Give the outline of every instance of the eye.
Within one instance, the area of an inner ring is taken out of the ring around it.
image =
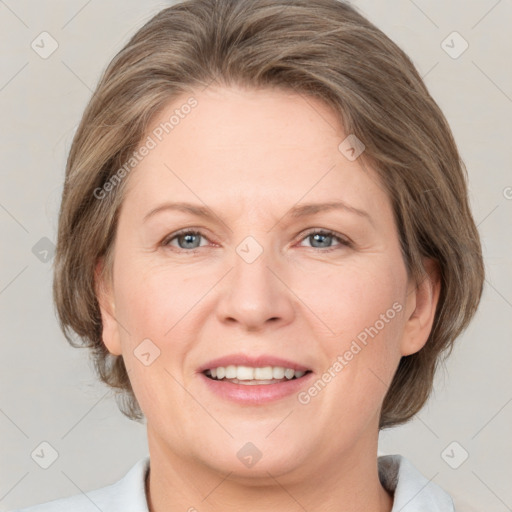
[[[177,249],[190,250],[187,252],[195,252],[193,251],[201,246],[198,243],[201,237],[207,239],[200,231],[192,230],[183,230],[183,231],[175,233],[164,239],[161,244],[163,246],[168,246],[177,247],[171,244],[172,241],[177,240],[178,245]]]
[[[310,239],[312,246],[310,247],[317,249],[323,249],[334,250],[338,246],[330,246],[333,240],[337,240],[341,246],[351,246],[351,242],[344,237],[332,231],[328,230],[320,230],[316,229],[309,232],[304,236],[303,236],[302,240]],[[314,244],[320,244],[318,245],[312,245]]]
[[[171,247],[188,252],[196,252],[201,247],[200,242],[201,238],[208,240],[202,232],[196,230],[187,229],[171,234],[162,241],[161,245],[165,247]],[[352,246],[351,242],[346,238],[330,230],[324,230],[316,229],[310,231],[304,235],[301,240],[309,239],[312,243],[311,247],[314,249],[327,249],[324,252],[335,249],[340,246]],[[334,246],[331,245],[334,239],[338,244]],[[175,239],[178,245],[171,244]]]

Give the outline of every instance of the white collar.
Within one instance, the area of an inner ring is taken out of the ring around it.
[[[384,488],[394,494],[394,499],[392,512],[455,512],[453,501],[449,494],[445,492],[442,488],[421,474],[409,460],[400,455],[387,455],[378,457],[379,478]]]
[[[99,508],[102,512],[148,512],[147,499],[145,491],[145,481],[151,459],[147,456],[136,462],[134,466],[118,481],[111,485],[91,491],[86,494],[81,494],[33,506],[13,512],[97,512]],[[425,478],[406,458],[400,455],[386,455],[378,457],[379,477],[384,488],[395,495],[392,512],[455,512],[452,499],[441,487]]]

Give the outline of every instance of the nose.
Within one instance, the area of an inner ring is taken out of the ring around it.
[[[218,318],[224,324],[237,324],[246,331],[260,331],[271,325],[284,326],[293,320],[294,314],[293,299],[294,295],[287,284],[286,273],[274,258],[270,258],[270,251],[264,251],[255,261],[249,262],[237,254],[235,256],[232,269],[223,281],[220,298],[217,307]]]

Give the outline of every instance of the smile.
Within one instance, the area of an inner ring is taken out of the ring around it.
[[[294,379],[299,379],[311,370],[302,371],[280,366],[275,366],[255,367],[239,365],[229,365],[227,366],[221,366],[205,370],[204,373],[207,377],[213,380],[228,382],[233,384],[252,385],[266,385],[275,384],[288,381]]]

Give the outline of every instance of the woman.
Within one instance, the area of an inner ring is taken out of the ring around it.
[[[149,457],[141,460],[116,484],[88,493],[32,507],[25,511],[225,511],[235,510],[453,511],[452,498],[399,455],[377,457],[378,430],[407,422],[423,407],[431,391],[435,368],[474,315],[482,292],[483,266],[479,238],[468,204],[465,171],[447,122],[408,57],[378,29],[347,4],[331,0],[189,0],[162,11],[136,33],[108,66],[82,118],[70,152],[61,207],[53,293],[63,329],[71,343],[74,332],[92,351],[100,379],[121,392],[119,406],[129,418],[147,421]]]

